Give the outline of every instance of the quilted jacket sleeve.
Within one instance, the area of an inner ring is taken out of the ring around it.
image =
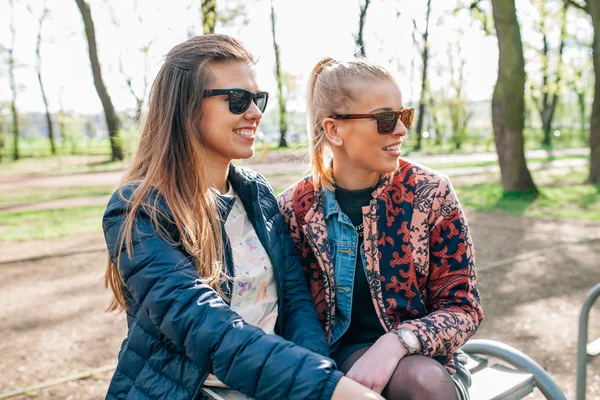
[[[426,305],[429,313],[426,317],[404,322],[397,328],[408,328],[420,338],[423,346],[422,353],[429,356],[447,355],[455,352],[474,334],[482,320],[483,315],[477,283],[473,245],[465,217],[455,192],[448,178],[444,177],[432,205],[432,217],[433,225],[430,231],[430,255]]]
[[[274,335],[267,335],[260,329],[248,324],[226,304],[214,290],[199,280],[195,267],[186,254],[164,236],[164,232],[170,232],[169,227],[159,232],[147,213],[140,208],[132,232],[133,250],[130,256],[124,249],[120,257],[120,271],[131,300],[144,310],[159,330],[177,349],[203,368],[213,373],[228,386],[257,399],[290,398],[329,399],[342,375],[328,358],[321,356]],[[118,239],[127,213],[126,203],[117,191],[112,197],[104,214],[103,227],[111,261],[116,262],[120,243]]]

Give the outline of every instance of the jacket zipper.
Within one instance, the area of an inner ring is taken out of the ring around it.
[[[192,398],[194,400],[199,400],[203,398],[204,396],[202,393],[203,384],[207,377],[208,377],[209,373],[207,372],[201,380],[202,383],[198,385],[198,387],[195,394]]]

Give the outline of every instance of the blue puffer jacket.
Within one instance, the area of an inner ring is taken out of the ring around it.
[[[213,373],[228,386],[257,399],[329,399],[342,375],[329,357],[329,348],[319,323],[303,274],[271,188],[261,175],[247,169],[231,166],[229,181],[242,200],[248,215],[274,267],[279,299],[279,316],[276,328],[280,336],[265,334],[261,329],[244,322],[213,289],[199,281],[196,269],[184,249],[173,244],[177,239],[177,229],[169,219],[170,213],[164,199],[156,194],[149,196],[148,204],[156,203],[163,216],[160,220],[162,231],[172,237],[166,239],[158,232],[145,210],[140,209],[132,235],[133,252],[130,258],[124,250],[121,255],[120,271],[125,284],[125,294],[128,299],[128,335],[122,344],[117,368],[110,384],[106,399],[201,399],[200,388],[208,374]],[[117,262],[119,235],[127,213],[127,205],[117,190],[110,200],[103,219],[105,238],[112,261]],[[120,191],[125,198],[130,198],[136,186],[130,183]],[[225,236],[227,268],[232,271],[232,255]],[[233,203],[223,202],[222,215],[225,221]]]

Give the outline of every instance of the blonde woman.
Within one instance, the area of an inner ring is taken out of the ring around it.
[[[199,399],[203,385],[228,386],[256,399],[312,399],[379,398],[373,392],[341,375],[333,363],[299,264],[281,217],[272,190],[260,174],[231,165],[231,160],[252,157],[255,136],[269,97],[256,82],[252,56],[236,39],[222,35],[209,35],[192,38],[174,47],[169,53],[154,83],[138,150],[121,187],[111,198],[104,215],[103,226],[110,257],[106,277],[115,297],[109,310],[126,310],[128,330],[107,395],[107,399]]]
[[[457,375],[454,354],[476,331],[483,317],[477,286],[472,242],[465,217],[448,178],[428,168],[400,159],[402,142],[414,118],[414,109],[406,108],[399,86],[386,70],[364,59],[342,62],[327,58],[320,61],[312,71],[307,105],[313,174],[297,183],[279,196],[279,204],[304,269],[322,326],[331,344],[332,356],[346,376],[383,395],[387,399],[467,399],[468,372],[462,367]],[[331,160],[325,160],[326,149],[331,151]]]

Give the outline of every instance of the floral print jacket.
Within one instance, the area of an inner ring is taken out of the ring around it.
[[[453,355],[476,331],[483,317],[477,283],[473,245],[465,217],[448,177],[420,165],[401,160],[398,170],[382,179],[374,191],[369,205],[363,207],[364,241],[369,286],[377,315],[386,331],[405,328],[415,333],[422,343],[422,354],[438,359],[451,373],[455,372]],[[330,339],[336,308],[334,272],[320,192],[309,175],[278,196],[279,205],[299,256],[315,303],[321,324],[326,334]]]

